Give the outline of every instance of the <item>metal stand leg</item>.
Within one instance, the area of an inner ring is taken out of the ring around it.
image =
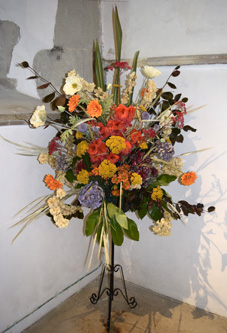
[[[90,300],[92,304],[97,304],[97,303],[105,291],[109,298],[108,314],[107,327],[107,332],[110,332],[111,313],[113,297],[118,295],[118,292],[120,292],[129,306],[130,308],[134,308],[138,305],[134,297],[128,298],[128,296],[124,277],[123,270],[121,265],[114,265],[114,244],[112,240],[111,247],[111,262],[110,266],[104,265],[103,266],[100,278],[100,283],[98,291],[98,294],[93,293],[91,297],[90,296]],[[119,288],[114,289],[114,272],[118,272],[120,269],[120,273],[123,285],[124,291],[123,291]],[[109,279],[109,288],[104,288],[102,291],[102,286],[105,273],[106,269],[108,271]]]

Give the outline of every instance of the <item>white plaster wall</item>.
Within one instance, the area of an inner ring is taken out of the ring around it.
[[[78,219],[72,219],[68,228],[64,230],[55,227],[46,216],[35,221],[26,228],[12,245],[12,240],[20,228],[10,228],[18,219],[12,218],[16,213],[38,197],[51,193],[42,181],[45,175],[52,172],[51,166],[40,165],[35,157],[28,157],[16,155],[18,148],[0,139],[1,173],[1,191],[0,210],[1,214],[0,233],[0,265],[1,269],[0,286],[0,332],[15,333],[21,332],[57,305],[79,290],[99,274],[99,269],[83,279],[58,296],[56,295],[67,287],[71,285],[99,266],[95,253],[91,267],[88,269],[86,258],[88,252],[89,240],[83,233],[83,221]],[[56,131],[50,128],[46,129],[30,129],[26,126],[9,126],[0,128],[0,134],[10,140],[22,144],[29,142],[45,147],[50,139],[55,135]],[[23,213],[18,216],[23,218]]]
[[[122,51],[122,58],[128,59],[133,57],[135,51],[140,50],[140,58],[184,55],[213,54],[226,53],[227,47],[227,41],[226,37],[227,25],[226,15],[227,9],[227,4],[226,0],[218,0],[214,1],[210,0],[161,0],[157,1],[153,0],[119,0],[115,1],[107,0],[102,0],[103,48],[103,57],[106,59],[114,59],[111,16],[112,8],[117,4],[124,37],[124,43]]]
[[[46,49],[51,49],[53,46],[53,42],[55,22],[58,0],[38,0],[40,1],[32,0],[22,0],[18,1],[12,0],[0,0],[0,19],[12,21],[18,25],[20,29],[20,39],[13,51],[11,66],[8,75],[9,78],[17,79],[17,90],[30,96],[38,97],[35,81],[34,80],[26,81],[27,77],[31,76],[29,71],[16,66],[20,62],[27,60],[32,67],[34,57],[39,50]]]
[[[124,266],[126,279],[132,282],[163,294],[199,307],[226,317],[227,313],[227,214],[226,210],[227,202],[227,178],[226,173],[227,157],[226,144],[227,140],[226,127],[227,120],[225,99],[227,88],[227,65],[204,65],[200,66],[182,66],[180,76],[171,80],[182,94],[190,99],[188,105],[198,106],[205,105],[205,107],[191,114],[186,116],[186,123],[197,129],[196,133],[185,133],[185,144],[176,144],[176,155],[205,148],[212,147],[212,149],[184,157],[184,171],[195,171],[198,176],[197,182],[188,188],[176,183],[166,189],[176,201],[185,199],[191,203],[202,202],[207,208],[211,205],[216,205],[216,212],[210,214],[206,213],[201,217],[192,215],[185,219],[186,225],[178,221],[173,222],[172,235],[168,237],[161,237],[153,235],[148,228],[151,223],[148,217],[138,221],[133,214],[131,218],[137,220],[140,230],[140,239],[138,243],[127,240],[121,248],[116,248],[116,261]],[[159,88],[172,71],[173,67],[159,67],[163,74],[155,80]],[[139,76],[138,85],[142,82]]]
[[[161,237],[155,236],[147,229],[152,222],[147,218],[140,221],[133,215],[140,227],[140,242],[133,242],[127,239],[121,248],[116,248],[116,262],[123,265],[126,279],[132,282],[160,293],[180,300],[226,317],[227,313],[227,216],[226,212],[227,198],[227,183],[226,168],[227,162],[226,145],[227,139],[226,128],[227,114],[226,116],[227,65],[216,65],[182,66],[180,76],[171,80],[183,95],[189,98],[189,105],[196,107],[204,105],[207,106],[186,117],[186,122],[197,129],[196,133],[185,133],[186,138],[184,144],[176,144],[176,154],[212,147],[210,150],[184,157],[185,163],[184,171],[194,171],[199,175],[195,184],[188,188],[176,183],[167,189],[175,200],[185,199],[192,203],[201,202],[207,207],[211,205],[216,205],[216,212],[211,214],[205,214],[201,217],[193,216],[186,218],[187,224],[185,225],[179,221],[173,223],[172,237]],[[135,21],[138,29],[135,37],[146,32],[146,36],[153,34],[153,23],[155,22],[156,29],[161,31],[167,16],[164,7],[162,14],[163,19],[152,16],[152,20],[145,19],[150,14],[157,11],[165,1],[156,2],[156,7],[153,1],[136,2],[133,0],[116,2],[118,6],[120,19],[125,33],[123,41],[123,57],[131,58],[136,50],[141,49],[142,57],[174,55],[166,53],[161,40],[157,39],[153,45],[141,38],[128,37]],[[103,4],[103,11],[104,41],[110,40],[104,46],[104,57],[108,57],[109,49],[113,46],[111,24],[108,20],[107,14],[114,2],[106,0]],[[182,12],[186,1],[174,1],[169,3],[178,4],[177,11],[175,19],[169,22],[168,32],[173,33],[177,21],[181,20],[177,13]],[[162,86],[174,67],[160,67],[162,75],[155,79],[158,87]],[[212,53],[219,52],[226,40],[223,35],[220,41],[216,30],[217,48],[213,49]],[[223,6],[216,6],[220,9],[214,11],[214,15],[221,18]],[[142,78],[138,72],[137,89],[141,86]],[[210,9],[213,3],[206,0],[206,4]],[[181,55],[179,44],[176,55]],[[205,41],[208,45],[215,37]],[[142,10],[144,15],[144,21],[141,20]],[[108,77],[108,82],[111,82],[111,73]],[[187,54],[185,47],[182,54]],[[224,23],[222,20],[218,28]],[[204,12],[205,19],[207,14]],[[201,43],[205,42],[201,39]]]

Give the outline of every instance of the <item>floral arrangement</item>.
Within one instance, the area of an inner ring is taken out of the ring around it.
[[[152,222],[150,229],[155,235],[166,236],[171,234],[172,221],[179,219],[184,215],[193,214],[201,215],[204,210],[203,203],[191,204],[184,200],[175,203],[170,195],[166,190],[166,186],[172,182],[177,181],[184,186],[189,186],[196,182],[197,174],[193,171],[183,171],[182,156],[174,156],[174,144],[183,142],[183,132],[197,130],[183,123],[188,112],[186,105],[188,100],[180,94],[173,94],[176,87],[170,80],[180,75],[179,66],[174,69],[162,88],[156,88],[155,77],[162,73],[152,66],[143,66],[141,70],[144,80],[137,97],[133,99],[134,89],[136,82],[137,63],[139,52],[136,52],[131,68],[126,62],[121,62],[122,31],[116,7],[113,11],[113,22],[115,42],[116,61],[104,70],[113,71],[113,85],[104,86],[104,72],[98,42],[95,46],[95,83],[89,83],[74,70],[68,72],[63,85],[63,91],[59,92],[53,85],[42,77],[25,61],[19,65],[32,71],[33,75],[30,79],[39,79],[44,82],[38,89],[52,88],[54,92],[44,97],[43,102],[51,102],[54,109],[59,110],[59,118],[54,121],[48,118],[44,105],[37,107],[30,119],[30,125],[35,128],[42,126],[54,126],[57,131],[55,136],[48,144],[47,148],[38,151],[38,161],[42,164],[49,163],[54,173],[45,176],[44,183],[52,192],[35,205],[35,210],[22,220],[25,224],[23,228],[42,214],[47,214],[58,228],[66,228],[73,217],[84,219],[83,207],[89,210],[85,218],[85,232],[87,236],[93,236],[100,245],[107,248],[110,234],[114,244],[120,246],[126,236],[135,241],[139,241],[139,233],[137,223],[126,216],[127,211],[135,212],[139,219],[149,216]],[[127,71],[125,86],[123,89],[120,83],[123,71]],[[214,207],[209,207],[208,212],[214,211]]]

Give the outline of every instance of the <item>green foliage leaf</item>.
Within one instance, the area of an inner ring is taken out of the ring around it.
[[[133,221],[134,220],[128,219],[128,229],[124,229],[124,233],[125,233],[127,237],[135,241],[139,241],[139,232],[137,226],[137,224]]]
[[[86,166],[87,171],[90,171],[91,169],[91,163],[89,155],[87,153],[83,155],[82,158]]]
[[[136,72],[138,59],[139,53],[139,51],[137,51],[134,56],[132,66],[132,71],[130,72]],[[134,90],[134,87],[132,87],[132,91],[130,95],[129,96],[129,105],[133,104],[132,103]]]
[[[181,134],[177,136],[176,136],[175,140],[179,143],[183,143],[184,139],[183,135]]]
[[[115,245],[120,246],[122,245],[124,238],[123,232],[121,227],[117,221],[116,220],[114,215],[112,220],[111,218],[111,234],[113,242]]]
[[[109,219],[113,219],[114,214],[117,212],[119,212],[119,208],[112,203],[108,203],[107,206],[107,208],[108,216],[111,218]]]
[[[89,236],[93,234],[95,230],[97,224],[98,224],[100,217],[100,210],[101,209],[97,210],[90,214],[87,219],[86,222],[85,232],[86,236]]]
[[[103,67],[102,64],[102,60],[99,47],[98,41],[96,41],[95,54],[95,66],[96,82],[96,86],[101,88],[104,92],[105,87],[104,84]]]
[[[52,93],[44,97],[42,100],[44,103],[48,103],[52,101],[55,97],[55,92]]]
[[[156,204],[155,202],[152,207],[149,210],[149,214],[152,220],[158,221],[159,220],[162,218],[162,214],[161,210]]]
[[[72,170],[73,169],[69,169],[69,171],[68,169],[65,176],[68,181],[72,183],[73,181],[77,180],[77,178],[74,174]]]
[[[114,215],[117,221],[120,225],[122,228],[127,229],[128,229],[128,221],[127,216],[123,213],[115,212],[115,214]]]
[[[141,218],[139,219],[143,219],[147,214],[148,208],[148,202],[149,198],[147,197],[145,198],[144,198],[140,206],[140,208],[141,209],[137,210],[138,216]]]
[[[177,177],[172,175],[164,174],[163,174],[159,176],[156,181],[151,184],[147,187],[147,190],[149,190],[155,187],[160,186],[168,186],[169,184],[170,183],[176,180]]]

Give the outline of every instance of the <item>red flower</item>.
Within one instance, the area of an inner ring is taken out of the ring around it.
[[[128,108],[124,105],[120,104],[119,106],[115,108],[115,112],[114,117],[116,120],[121,121],[127,120],[128,116]]]
[[[114,164],[117,163],[118,159],[119,161],[119,156],[118,155],[111,152],[110,153],[107,157],[107,158],[110,162]]]

